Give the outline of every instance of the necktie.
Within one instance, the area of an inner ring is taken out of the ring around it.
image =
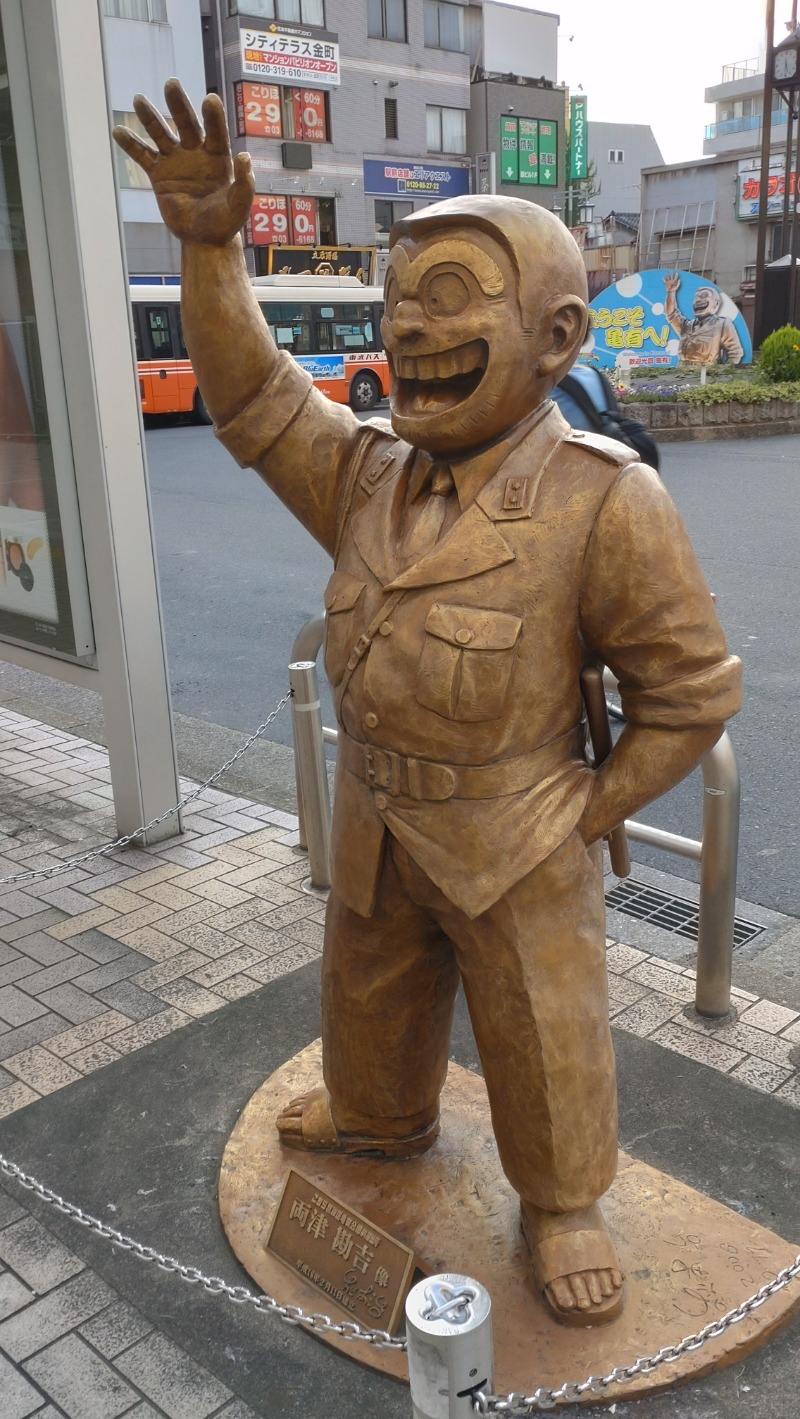
[[[404,538],[402,548],[403,561],[406,566],[412,565],[433,549],[440,535],[445,516],[448,498],[454,488],[454,480],[447,463],[433,463],[417,499],[408,513],[413,518],[415,506],[427,497]]]

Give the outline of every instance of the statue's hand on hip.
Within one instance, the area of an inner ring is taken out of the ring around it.
[[[115,127],[112,135],[121,148],[149,177],[165,224],[179,240],[214,246],[226,246],[246,223],[255,189],[249,154],[241,153],[233,161],[222,102],[217,95],[208,95],[202,104],[203,128],[179,81],[171,78],[165,86],[165,99],[178,136],[146,97],[137,94],[133,107],[155,148],[124,127]]]

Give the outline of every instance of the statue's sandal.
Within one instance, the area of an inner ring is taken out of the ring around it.
[[[439,1118],[424,1129],[413,1134],[397,1138],[381,1138],[338,1132],[333,1121],[328,1093],[324,1085],[292,1100],[287,1108],[302,1104],[301,1133],[287,1132],[279,1126],[286,1109],[279,1115],[278,1128],[282,1145],[302,1151],[354,1155],[370,1155],[399,1160],[419,1155],[431,1147],[439,1133]]]
[[[578,1327],[589,1327],[610,1323],[621,1314],[624,1303],[623,1287],[613,1289],[613,1293],[586,1307],[562,1308],[553,1294],[552,1282],[584,1272],[619,1271],[619,1263],[612,1240],[604,1228],[568,1230],[536,1240],[534,1228],[523,1205],[520,1209],[522,1230],[531,1254],[535,1281],[551,1313],[561,1324]]]

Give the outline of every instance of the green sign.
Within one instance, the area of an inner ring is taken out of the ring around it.
[[[539,120],[520,117],[518,121],[519,151],[519,183],[539,185],[539,164],[538,160],[539,144]]]
[[[571,97],[570,147],[570,181],[586,179],[588,172],[587,149],[588,132],[587,127],[587,99],[585,95],[576,95]]]
[[[515,117],[507,116],[502,116],[500,120],[500,166],[501,182],[506,183],[519,183],[519,152],[518,121]]]
[[[558,126],[557,122],[540,120],[538,125],[539,131],[539,185],[556,187],[558,179]]]

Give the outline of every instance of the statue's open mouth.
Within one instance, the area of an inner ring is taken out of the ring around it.
[[[392,378],[392,406],[402,415],[409,416],[442,412],[455,407],[469,397],[479,385],[488,365],[488,344],[480,339],[449,350],[428,355],[412,356],[386,353]]]

